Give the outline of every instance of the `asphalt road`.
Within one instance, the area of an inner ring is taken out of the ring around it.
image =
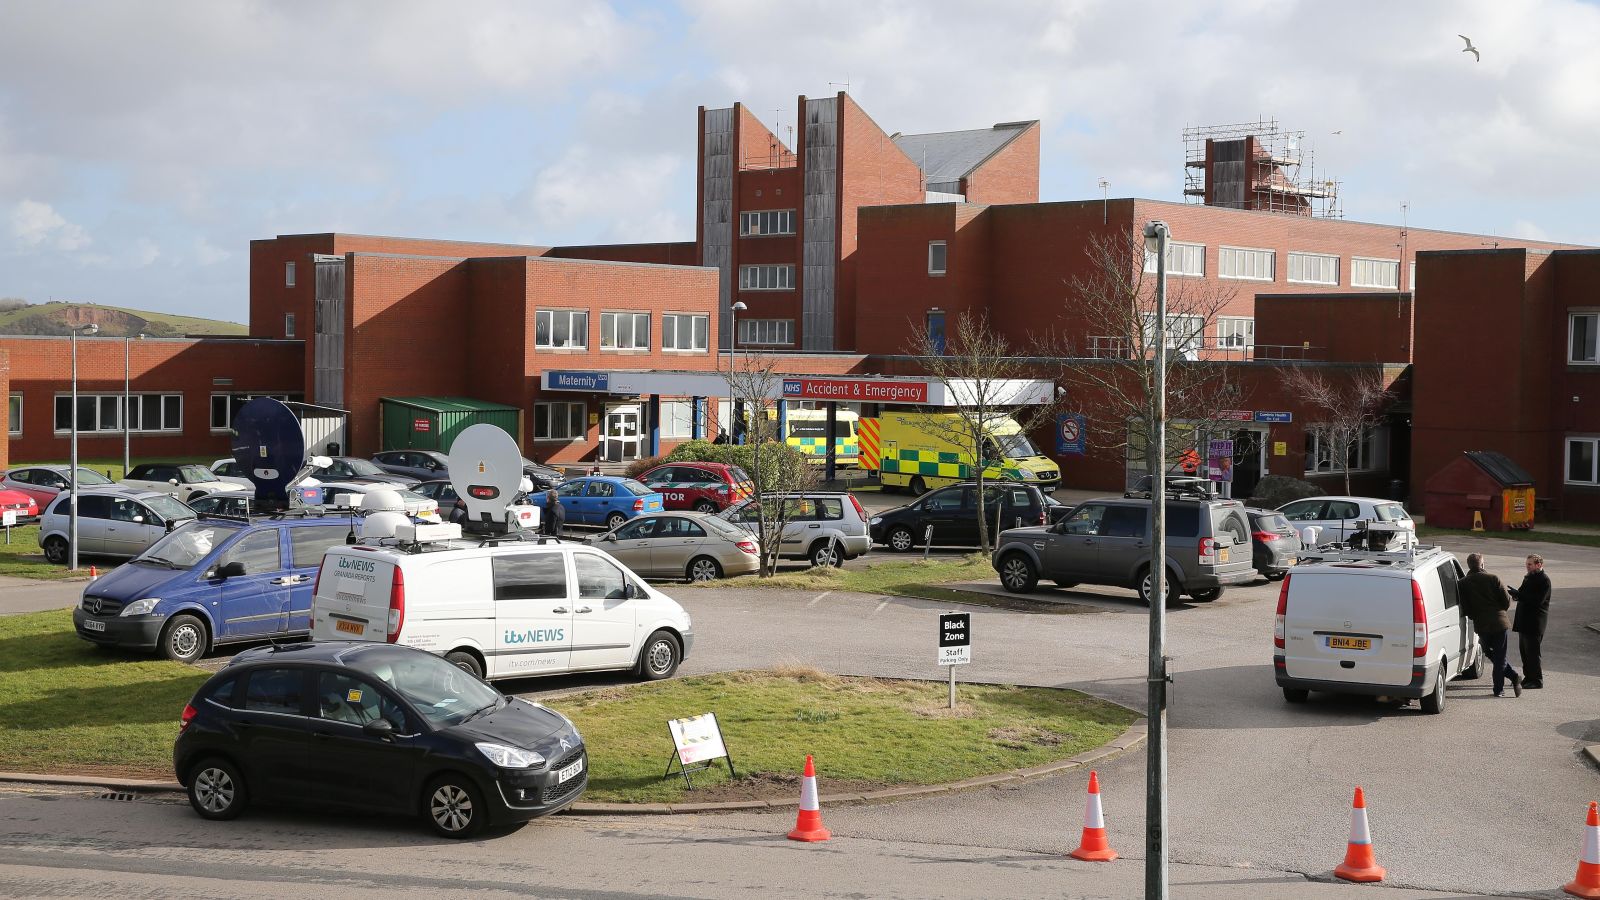
[[[1585,801],[1600,796],[1600,777],[1577,750],[1600,739],[1600,634],[1584,626],[1600,620],[1600,559],[1584,548],[1463,539],[1452,550],[1487,552],[1491,569],[1511,576],[1529,549],[1545,554],[1556,589],[1546,650],[1547,688],[1516,699],[1490,699],[1487,679],[1452,685],[1445,714],[1314,695],[1307,706],[1288,706],[1273,683],[1269,660],[1275,584],[1231,590],[1217,603],[1174,608],[1167,619],[1175,677],[1170,754],[1171,853],[1176,896],[1306,896],[1363,889],[1320,883],[1343,855],[1352,788],[1366,788],[1377,855],[1393,886],[1470,895],[1550,896],[1575,870]],[[221,826],[205,823],[177,804],[103,802],[72,794],[13,793],[0,798],[0,893],[86,895],[116,888],[137,895],[298,896],[333,887],[352,894],[526,891],[552,896],[746,896],[752,893],[825,896],[1129,896],[1137,894],[1143,853],[1144,754],[1137,750],[1099,765],[1111,842],[1125,860],[1099,867],[1061,858],[1078,840],[1086,773],[928,800],[824,810],[834,841],[806,848],[782,840],[793,812],[641,819],[561,817],[467,846],[437,843],[412,824],[267,811]],[[674,591],[694,616],[699,640],[685,673],[796,662],[844,673],[933,677],[934,615],[945,605],[863,595],[723,588]],[[1072,687],[1136,707],[1143,707],[1147,619],[1127,590],[1052,591],[1092,611],[1061,615],[973,608],[974,661],[961,678]],[[511,691],[546,694],[608,680],[591,677],[504,684]],[[827,792],[827,760],[818,760],[823,793]]]

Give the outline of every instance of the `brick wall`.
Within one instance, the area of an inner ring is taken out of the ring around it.
[[[854,349],[857,345],[857,280],[858,210],[863,207],[897,204],[920,204],[924,198],[922,173],[919,168],[851,97],[841,91],[840,100],[839,219],[835,300],[835,340],[832,349]]]
[[[1259,293],[1255,299],[1255,338],[1258,345],[1272,348],[1290,358],[1296,358],[1295,347],[1312,348],[1303,351],[1307,358],[1343,362],[1409,362],[1411,358],[1411,335],[1412,305],[1410,292],[1400,295],[1385,292],[1357,294],[1341,293],[1288,295]]]
[[[9,398],[11,385],[10,378],[10,355],[8,350],[0,350],[0,396]],[[0,427],[0,434],[9,435],[11,425],[9,417],[9,401],[4,408],[0,408]],[[6,469],[9,465],[10,439],[0,444],[0,470]]]
[[[964,192],[968,202],[976,204],[1011,204],[1038,203],[1039,197],[1040,126],[1036,121],[1029,124],[1013,139],[968,175],[964,181]]]

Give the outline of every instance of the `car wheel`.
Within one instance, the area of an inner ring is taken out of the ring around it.
[[[1028,557],[1020,553],[1012,553],[1003,558],[1000,565],[1000,576],[1004,587],[1009,591],[1015,593],[1030,593],[1036,585],[1038,578],[1036,570]]]
[[[1281,581],[1286,577],[1288,572],[1277,572],[1267,573],[1265,576],[1269,582],[1276,582]]]
[[[46,560],[52,564],[67,564],[70,555],[68,541],[58,536],[53,536],[48,538],[43,542],[42,549]]]
[[[456,839],[463,839],[473,836],[485,826],[487,810],[475,785],[463,775],[447,774],[430,783],[425,795],[425,813],[433,830],[441,836]]]
[[[444,659],[451,664],[481,680],[484,674],[482,665],[472,653],[462,650],[458,650],[448,653]]]
[[[208,637],[205,625],[195,615],[181,614],[172,617],[161,632],[161,652],[167,659],[188,664],[193,663],[202,657],[208,649]]]
[[[1444,709],[1446,704],[1445,685],[1446,679],[1444,667],[1441,662],[1441,669],[1435,680],[1432,691],[1421,699],[1421,711],[1426,714],[1440,714]]]
[[[199,815],[209,820],[230,820],[239,816],[248,805],[248,795],[242,778],[238,770],[232,763],[217,757],[204,759],[192,769],[187,793],[192,806]]]
[[[843,549],[833,541],[823,540],[814,544],[809,553],[811,565],[816,568],[829,567],[842,567],[844,560]]]
[[[668,631],[660,630],[651,634],[642,648],[638,665],[638,673],[642,679],[651,681],[669,678],[674,674],[681,660],[681,655],[677,641]]]
[[[614,512],[606,517],[606,526],[608,530],[613,530],[627,521],[627,517],[619,512]]]
[[[920,496],[927,492],[925,482],[921,476],[914,476],[909,483],[909,489],[911,494],[915,496]]]
[[[1139,593],[1142,600],[1148,605],[1152,602],[1153,583],[1154,579],[1152,573],[1149,569],[1142,569],[1138,577]],[[1165,582],[1165,604],[1170,607],[1179,600],[1179,592],[1177,580],[1169,570]]]
[[[888,547],[895,552],[909,552],[915,547],[915,537],[909,528],[902,526],[898,526],[891,530],[888,536]]]
[[[1190,595],[1195,601],[1207,603],[1217,600],[1224,593],[1224,588],[1220,586],[1215,588],[1191,592]]]
[[[1283,694],[1286,701],[1292,704],[1301,704],[1307,702],[1310,690],[1284,687]]]
[[[711,557],[702,556],[692,559],[686,569],[686,578],[692,582],[703,582],[717,580],[723,578],[723,570],[719,563]]]
[[[714,514],[719,511],[716,504],[709,500],[701,499],[694,504],[693,509],[694,511],[706,514]]]

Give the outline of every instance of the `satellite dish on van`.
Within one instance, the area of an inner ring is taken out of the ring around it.
[[[369,540],[391,538],[396,536],[397,527],[413,525],[411,521],[404,513],[398,512],[384,511],[368,515],[363,519],[361,529],[361,540]]]
[[[365,513],[390,512],[405,513],[405,504],[403,499],[397,491],[388,489],[377,489],[368,492],[361,498],[360,507]]]
[[[283,508],[289,504],[288,488],[298,478],[305,460],[305,441],[300,422],[283,402],[263,397],[248,401],[233,415],[233,427],[236,435],[231,448],[234,460],[255,488],[257,502],[265,509]]]
[[[487,423],[478,423],[468,427],[457,436],[449,451],[448,466],[450,480],[458,496],[466,508],[467,527],[490,525],[503,527],[507,506],[513,502],[523,477],[520,450],[512,437],[503,429]]]

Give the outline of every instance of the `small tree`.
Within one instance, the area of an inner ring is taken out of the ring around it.
[[[986,554],[991,548],[985,486],[989,467],[1000,464],[1004,452],[993,435],[994,426],[1009,416],[1021,426],[1023,436],[1052,420],[1060,405],[1054,390],[1043,398],[1027,390],[1037,382],[1038,364],[1021,356],[1004,335],[992,328],[985,313],[960,313],[943,340],[922,330],[907,351],[918,358],[932,379],[942,385],[956,404],[945,409],[947,415],[938,419],[917,418],[917,429],[960,446],[963,455],[974,461],[980,546]]]
[[[1382,415],[1394,395],[1381,366],[1374,365],[1356,370],[1347,378],[1333,378],[1324,372],[1304,366],[1283,367],[1283,383],[1289,395],[1296,398],[1303,407],[1316,411],[1320,420],[1304,424],[1305,431],[1317,439],[1319,459],[1307,459],[1307,470],[1320,471],[1322,458],[1327,460],[1331,471],[1342,471],[1345,494],[1351,493],[1350,471],[1351,458],[1366,435],[1380,424]]]
[[[797,504],[783,500],[783,496],[814,488],[818,480],[815,470],[799,451],[778,440],[776,417],[767,415],[781,394],[782,376],[777,372],[775,360],[763,354],[735,354],[729,379],[731,401],[743,408],[745,447],[729,448],[736,451],[748,449],[748,465],[756,514],[756,535],[761,562],[760,575],[767,578],[776,572],[783,533]]]

